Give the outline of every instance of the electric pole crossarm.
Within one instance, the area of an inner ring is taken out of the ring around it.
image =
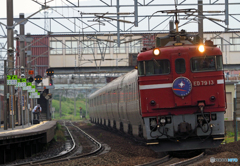
[[[14,27],[26,21],[27,20],[41,11],[45,9],[40,9],[41,10],[39,10],[26,18],[21,20],[21,21],[18,22],[13,25],[13,27]],[[50,7],[46,7],[45,10],[46,9]]]

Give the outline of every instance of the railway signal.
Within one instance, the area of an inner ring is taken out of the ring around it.
[[[42,82],[42,76],[38,75],[36,76],[35,77],[35,82],[39,83]]]
[[[53,85],[53,81],[50,77],[49,84],[49,86],[52,86]]]
[[[32,76],[31,75],[28,79],[29,82],[33,82],[34,80]]]
[[[46,72],[47,76],[53,76],[54,74],[54,70],[52,69],[47,69]]]
[[[25,70],[24,66],[21,66],[21,78],[24,78],[25,76]]]
[[[28,73],[29,75],[33,75],[34,73],[34,71],[33,70],[29,70]]]

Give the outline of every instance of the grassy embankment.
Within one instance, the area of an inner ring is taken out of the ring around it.
[[[61,119],[70,120],[80,120],[80,107],[82,107],[82,114],[85,115],[86,115],[86,107],[85,98],[76,98],[76,116],[74,116],[74,99],[72,98],[68,98],[62,97],[61,102],[61,107],[62,113],[60,118],[60,114],[59,111],[60,105],[59,100],[55,99],[52,100],[52,107],[55,107],[54,118],[52,119],[59,120],[63,120]],[[53,115],[52,116],[53,118]],[[88,116],[87,117],[88,119]]]
[[[234,142],[234,138],[235,134],[234,132],[227,132],[226,136],[225,134],[225,138],[224,142],[227,143]],[[240,134],[238,131],[238,140],[240,140]]]

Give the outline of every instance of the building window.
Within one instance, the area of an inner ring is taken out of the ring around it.
[[[97,51],[98,54],[105,53],[109,54],[110,52],[109,46],[110,48],[109,42],[103,41],[98,41],[97,45],[98,49],[97,48],[98,52]]]
[[[140,40],[136,40],[138,41],[133,41],[129,43],[129,53],[139,53],[141,49],[141,44]]]
[[[125,44],[120,44],[120,47],[119,47],[116,45],[114,45],[113,52],[116,53],[126,53],[126,44],[124,43]]]
[[[214,38],[216,39],[212,39],[214,45],[218,45],[216,46],[220,48],[221,51],[222,49],[222,39],[220,38]]]
[[[231,43],[234,45],[230,45],[230,51],[240,51],[240,38],[236,38],[238,37],[234,38],[230,38],[230,43]]]
[[[94,42],[92,41],[82,41],[81,46],[82,44],[81,51],[83,54],[93,54],[94,52]]]
[[[63,50],[62,42],[60,41],[50,41],[50,47],[52,48],[50,52],[50,54],[63,54],[62,48]]]
[[[77,41],[66,41],[66,54],[75,54],[73,55],[77,54],[77,48],[78,50],[77,45]]]

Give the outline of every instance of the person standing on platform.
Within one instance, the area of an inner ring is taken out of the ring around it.
[[[33,117],[35,120],[37,115],[37,120],[39,120],[39,114],[41,113],[42,109],[40,105],[41,104],[37,104],[32,111],[33,115]]]

